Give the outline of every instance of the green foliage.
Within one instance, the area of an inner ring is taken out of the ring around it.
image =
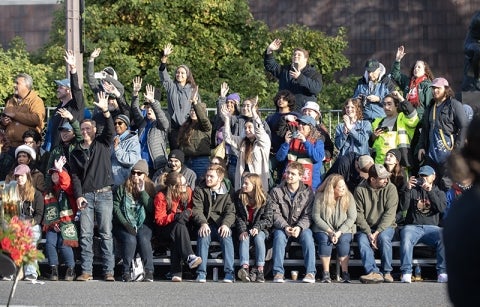
[[[26,50],[26,45],[23,39],[16,37],[11,42],[8,50],[0,49],[0,71],[2,72],[0,75],[0,99],[5,102],[13,93],[14,79],[17,74],[24,73],[31,75],[34,81],[34,89],[39,93],[40,97],[44,98],[48,97],[51,88],[49,80],[52,70],[50,66],[45,64],[35,64],[31,62],[29,53]]]
[[[199,86],[202,99],[210,107],[214,106],[218,96],[221,83],[228,82],[231,92],[239,92],[242,98],[259,95],[261,107],[273,107],[272,99],[278,89],[278,83],[265,73],[263,65],[263,52],[271,41],[277,37],[283,40],[283,48],[276,55],[278,61],[282,63],[289,62],[294,47],[302,47],[310,51],[310,62],[322,72],[324,80],[324,89],[319,98],[322,104],[322,108],[333,107],[351,94],[343,84],[335,81],[334,74],[348,66],[349,62],[343,54],[347,45],[345,29],[340,28],[336,36],[331,37],[321,32],[312,30],[304,26],[290,25],[283,29],[271,32],[264,22],[255,20],[250,12],[247,0],[106,0],[88,0],[83,14],[85,35],[84,72],[91,52],[96,48],[103,49],[100,55],[95,61],[95,70],[98,71],[107,66],[115,67],[120,81],[125,85],[127,101],[132,87],[132,79],[136,76],[142,76],[145,84],[149,83],[161,89],[158,74],[158,69],[164,46],[168,43],[172,43],[175,49],[169,58],[168,69],[173,78],[175,68],[182,63],[190,67]],[[34,62],[49,65],[49,70],[44,79],[49,80],[58,79],[65,74],[64,52],[65,44],[65,6],[56,11],[49,44],[32,58]],[[94,100],[86,85],[85,95],[88,101]],[[53,99],[55,93],[47,86],[48,100]]]

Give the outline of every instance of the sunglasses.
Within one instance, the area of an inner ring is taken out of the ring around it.
[[[144,172],[136,171],[132,171],[131,174],[132,176],[136,175],[137,176],[141,176],[143,173]]]
[[[124,124],[124,122],[120,121],[116,122],[114,122],[115,127],[116,126],[120,126]]]

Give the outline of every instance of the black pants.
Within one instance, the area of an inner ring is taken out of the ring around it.
[[[171,254],[170,258],[171,264],[171,271],[174,275],[182,272],[181,267],[182,260],[186,260],[189,255],[194,254],[191,244],[191,238],[190,240],[189,230],[186,225],[175,221],[167,225],[158,228],[158,235],[161,240],[165,240],[165,239],[170,241],[170,248]]]

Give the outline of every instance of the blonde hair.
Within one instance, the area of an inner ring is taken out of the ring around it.
[[[27,179],[24,186],[23,187],[17,184],[17,190],[16,188],[18,200],[27,201],[31,202],[34,201],[35,189],[35,188],[32,183],[32,180],[31,173],[26,173]]]
[[[346,182],[345,181],[343,176],[338,174],[332,174],[326,178],[325,182],[320,187],[317,191],[315,199],[315,206],[319,206],[326,217],[330,217],[334,214],[337,204],[339,204],[344,212],[348,212],[347,211],[350,205],[351,194],[346,187],[346,194],[338,199],[335,199],[334,190],[337,185],[342,181]]]
[[[263,190],[262,183],[261,179],[259,175],[254,173],[249,173],[245,175],[244,175],[242,179],[242,180],[249,179],[253,186],[253,192],[252,190],[254,202],[256,208],[259,208],[265,205],[267,197]],[[248,206],[250,202],[247,193],[245,193],[241,192],[239,196],[241,202],[244,206]]]

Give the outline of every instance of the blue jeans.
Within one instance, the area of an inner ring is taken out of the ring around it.
[[[400,231],[401,241],[401,246],[400,250],[401,256],[401,265],[400,269],[403,274],[412,274],[412,265],[413,251],[415,244],[419,243],[419,242],[436,248],[437,263],[436,268],[438,274],[446,273],[446,266],[445,251],[443,241],[442,230],[440,227],[433,225],[407,225]]]
[[[285,252],[287,244],[290,240],[297,241],[301,244],[304,258],[304,265],[306,269],[306,273],[311,273],[316,274],[315,259],[315,249],[313,237],[311,229],[306,229],[302,230],[298,238],[288,237],[283,229],[274,229],[273,248],[273,274],[284,274],[284,269],[283,265],[285,256]]]
[[[71,246],[67,246],[63,244],[63,240],[61,232],[57,232],[51,229],[46,232],[46,240],[45,249],[48,260],[49,265],[54,266],[59,265],[59,261],[57,251],[57,249],[60,254],[66,265],[71,268],[75,267],[75,263],[73,251]]]
[[[199,274],[201,273],[206,274],[208,256],[209,248],[212,239],[220,242],[223,257],[224,261],[224,274],[234,274],[234,252],[233,241],[231,235],[227,237],[223,238],[219,236],[218,231],[218,226],[214,224],[208,224],[212,233],[208,236],[202,237],[198,236],[197,241],[197,255],[201,257],[203,261],[198,267],[197,272]]]
[[[38,242],[42,236],[42,231],[40,225],[35,225],[31,227],[32,231],[32,244],[33,246],[37,246]],[[25,276],[30,275],[34,275],[32,276],[38,277],[37,269],[38,265],[36,260],[35,262],[24,265],[24,274]]]
[[[389,273],[393,270],[392,265],[392,240],[395,232],[393,227],[387,227],[384,231],[380,232],[377,238],[377,246],[380,252],[381,260],[381,267],[383,273]],[[376,264],[374,251],[370,244],[369,238],[366,233],[362,232],[358,232],[356,236],[358,243],[363,266],[367,274],[374,272],[379,273],[380,271]]]
[[[92,274],[94,252],[93,254],[93,244],[94,226],[96,221],[101,241],[102,261],[103,274],[113,274],[115,264],[113,250],[112,225],[113,205],[113,198],[111,190],[106,192],[88,192],[84,196],[88,203],[88,206],[82,210],[80,221],[80,229],[81,263],[82,273]]]
[[[204,178],[208,167],[210,163],[210,161],[209,156],[199,156],[195,157],[192,157],[188,158],[185,164],[189,168],[196,173],[197,177],[197,182],[202,178]]]
[[[325,232],[317,232],[313,234],[317,242],[318,248],[318,253],[320,257],[331,257],[333,246],[334,245],[330,240],[329,235]],[[352,233],[343,233],[338,239],[338,241],[336,245],[336,249],[338,257],[344,257],[349,255],[350,249],[350,244],[352,241],[352,237],[353,237]]]
[[[123,273],[129,273],[131,265],[136,253],[137,247],[145,269],[151,272],[154,272],[153,257],[153,252],[151,244],[152,230],[148,225],[142,224],[137,230],[137,234],[135,235],[131,234],[121,225],[116,226],[113,231],[118,241],[123,261]]]
[[[265,256],[266,252],[265,241],[266,237],[265,232],[259,231],[257,235],[253,237],[255,248],[256,266],[265,266]],[[246,264],[247,266],[249,263],[249,257],[250,239],[250,235],[244,240],[240,240],[239,244],[240,264],[242,265]]]

